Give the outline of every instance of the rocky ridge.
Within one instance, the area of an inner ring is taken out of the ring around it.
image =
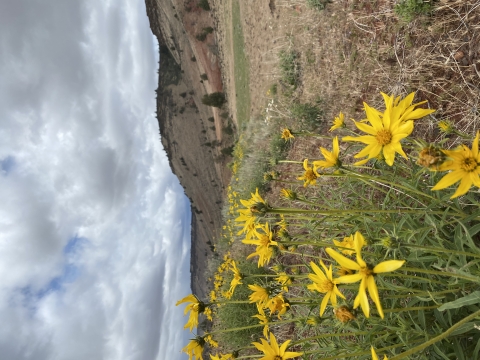
[[[192,209],[191,280],[192,292],[201,297],[206,297],[206,284],[205,273],[208,257],[212,255],[213,241],[219,234],[221,227],[221,208],[226,185],[231,175],[226,165],[227,160],[221,151],[231,145],[231,139],[221,131],[228,125],[220,115],[220,110],[202,104],[201,99],[204,94],[223,91],[222,86],[220,67],[216,49],[215,33],[206,33],[205,29],[212,27],[214,22],[212,13],[199,8],[195,0],[146,0],[147,14],[153,34],[157,37],[160,47],[159,83],[157,91],[157,116],[159,123],[162,144],[167,153],[172,171],[178,178],[191,202]],[[198,39],[202,33],[206,35],[202,41]]]

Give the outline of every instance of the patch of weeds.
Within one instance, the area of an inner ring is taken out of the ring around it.
[[[201,42],[205,41],[205,40],[207,36],[207,34],[206,34],[202,32],[202,33],[196,35],[195,38],[199,41],[203,41]]]
[[[326,5],[332,1],[329,0],[307,0],[306,2],[308,7],[314,9],[318,11],[325,9]]]
[[[209,117],[208,120],[210,122],[214,122],[214,118],[213,117]]]
[[[272,84],[267,91],[267,96],[276,96],[278,92],[277,84]]]
[[[425,15],[429,15],[433,8],[432,2],[425,2],[422,0],[404,0],[395,5],[394,11],[400,19],[406,22],[410,22],[419,16]]]
[[[294,50],[288,51],[281,51],[279,54],[279,63],[280,69],[282,76],[283,81],[290,85],[295,87],[298,85],[300,74],[300,70],[298,62],[298,58],[299,56],[298,52]]]
[[[324,112],[319,106],[321,102],[319,99],[316,103],[297,103],[293,104],[290,110],[292,117],[299,122],[302,126],[304,128],[311,131],[318,129],[323,121],[323,116]]]
[[[231,146],[224,148],[221,150],[222,155],[227,156],[232,156],[234,148],[234,145],[231,145]]]
[[[229,115],[229,113],[228,112],[224,112],[220,115],[223,119],[227,119]]]
[[[206,11],[210,11],[210,8],[208,0],[200,0],[198,3],[198,7],[199,7]]]
[[[234,131],[230,123],[222,129],[223,133],[225,133],[225,134],[230,136],[234,134]]]
[[[192,62],[196,62],[196,57],[194,56],[192,56],[191,59]]]
[[[213,33],[214,29],[213,28],[209,26],[210,27],[207,27],[203,28],[203,32],[207,34]]]

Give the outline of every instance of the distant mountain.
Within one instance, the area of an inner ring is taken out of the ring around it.
[[[192,211],[192,246],[191,261],[192,289],[193,293],[203,298],[207,296],[205,273],[208,256],[212,256],[211,246],[212,240],[218,236],[221,228],[221,209],[226,185],[229,181],[231,175],[226,165],[227,160],[220,151],[231,144],[231,139],[225,138],[222,129],[225,125],[218,109],[203,105],[201,99],[204,94],[223,91],[219,61],[216,53],[215,32],[212,33],[214,23],[212,13],[196,7],[196,1],[172,0],[146,0],[146,6],[152,32],[158,39],[160,46],[160,61],[159,80],[157,92],[157,116],[159,123],[162,143],[167,153],[173,173],[177,175],[191,201]]]

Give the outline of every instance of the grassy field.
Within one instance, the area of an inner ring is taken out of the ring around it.
[[[394,5],[388,1],[341,1],[335,4],[320,0],[269,2],[282,8],[282,26],[289,27],[283,43],[279,41],[274,83],[270,84],[264,106],[270,111],[250,115],[249,98],[239,94],[250,86],[242,33],[234,36],[238,120],[242,122],[231,165],[233,176],[227,195],[222,236],[215,244],[217,256],[209,265],[212,284],[211,298],[191,300],[203,311],[191,311],[194,317],[205,311],[207,334],[190,343],[215,359],[252,359],[264,356],[268,359],[373,359],[377,358],[400,359],[456,359],[471,360],[480,358],[480,195],[480,154],[478,150],[480,114],[477,110],[480,76],[478,43],[480,39],[476,1],[433,2],[406,0]],[[238,1],[233,1],[233,28],[241,32]],[[335,31],[340,24],[346,24],[340,33]],[[337,45],[343,35],[343,47]]]
[[[233,42],[233,49],[234,69],[237,115],[239,128],[246,125],[250,118],[250,102],[249,79],[249,67],[248,60],[245,53],[244,39],[240,14],[240,7],[239,0],[232,0],[232,26],[233,32],[232,36]]]

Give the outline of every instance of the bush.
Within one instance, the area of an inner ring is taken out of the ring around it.
[[[208,78],[207,74],[203,73],[205,74],[201,74],[200,78],[205,81],[209,79]]]
[[[220,92],[214,92],[216,93],[207,94],[203,96],[201,100],[204,105],[221,108],[223,105],[226,101],[224,94]]]
[[[195,36],[198,41],[205,41],[205,40],[207,36],[207,33],[206,35],[203,31],[202,33],[198,34]]]
[[[194,56],[192,56],[191,59],[192,62],[196,62],[196,57]]]
[[[198,8],[199,7],[206,11],[210,11],[211,10],[209,5],[208,0],[200,0],[198,4]]]
[[[330,2],[329,0],[307,0],[307,6],[314,9],[319,11],[325,9],[326,5],[326,4]]]
[[[293,118],[301,123],[302,126],[308,130],[314,130],[318,128],[322,121],[323,111],[316,104],[304,103],[306,104],[296,103],[291,107],[290,111]]]
[[[410,22],[416,17],[422,15],[428,15],[432,10],[432,4],[429,2],[425,2],[422,0],[403,0],[396,5],[394,9],[395,13],[405,22]]]
[[[298,53],[293,50],[289,51],[281,51],[279,55],[279,64],[282,76],[283,81],[288,84],[296,87],[298,84],[300,74],[300,70],[297,61],[298,57]]]
[[[210,27],[207,27],[203,28],[203,32],[207,34],[213,33],[214,29],[213,28],[209,26]]]

